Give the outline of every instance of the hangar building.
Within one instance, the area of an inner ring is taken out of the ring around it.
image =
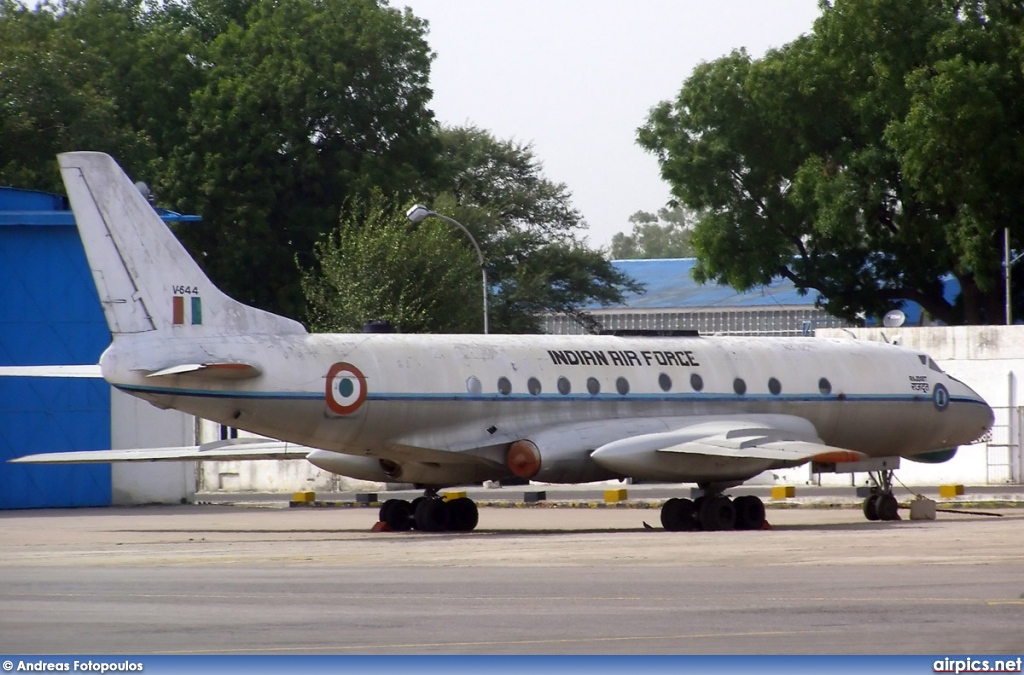
[[[100,378],[0,376],[0,509],[86,506],[180,500],[183,487],[194,483],[191,465],[73,465],[43,466],[8,464],[7,459],[34,453],[189,444],[194,443],[195,420],[190,416],[158,409],[114,390]],[[55,194],[0,187],[0,332],[0,366],[95,365],[111,339],[67,199]],[[165,221],[196,221],[200,218],[161,211]]]

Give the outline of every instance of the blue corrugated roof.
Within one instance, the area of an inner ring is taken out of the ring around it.
[[[75,221],[66,198],[58,194],[0,186],[0,226],[75,226]],[[201,221],[201,216],[180,214],[161,208],[155,209],[164,221],[183,222],[194,222]]]
[[[638,294],[627,294],[622,303],[605,307],[591,305],[586,309],[647,309],[652,310],[687,309],[742,308],[781,306],[813,307],[819,294],[812,290],[802,295],[788,279],[777,278],[769,285],[746,292],[738,292],[730,287],[713,284],[699,285],[693,278],[692,273],[697,261],[693,258],[669,259],[617,260],[611,262],[617,270],[645,285],[645,292]],[[920,325],[922,317],[922,309],[917,303],[906,301],[898,307],[907,315],[906,325]],[[951,302],[959,295],[960,287],[956,279],[950,275],[943,278],[945,298]],[[872,326],[875,320],[869,317],[867,324]]]
[[[816,296],[814,292],[801,295],[789,280],[779,278],[767,286],[743,293],[738,292],[730,287],[713,284],[699,285],[691,276],[697,260],[693,258],[669,259],[617,260],[611,263],[617,270],[645,285],[645,291],[640,294],[628,294],[622,303],[611,307],[642,309],[763,307],[768,306],[813,306]],[[595,304],[588,309],[599,309]]]

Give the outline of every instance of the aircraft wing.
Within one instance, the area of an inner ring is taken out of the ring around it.
[[[712,458],[720,462],[733,461],[738,464],[751,461],[784,462],[794,466],[810,460],[840,463],[864,459],[866,455],[848,449],[827,445],[819,438],[813,425],[803,418],[787,415],[754,415],[750,416],[717,416],[713,418],[671,418],[663,420],[669,430],[634,435],[609,442],[597,448],[591,457],[598,463],[625,475],[641,476],[656,466],[659,473],[672,470],[672,466],[689,466],[696,457]]]
[[[62,452],[29,455],[8,460],[13,463],[54,464],[71,464],[129,462],[231,460],[276,459],[305,459],[313,449],[305,446],[277,441],[258,439],[231,439],[201,445],[138,449]]]

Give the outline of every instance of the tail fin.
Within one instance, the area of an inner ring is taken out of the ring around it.
[[[106,154],[91,152],[75,152],[58,155],[62,176],[112,336],[165,330],[179,335],[277,334],[300,334],[306,332],[302,325],[290,319],[250,307],[231,299],[214,286],[115,161]]]

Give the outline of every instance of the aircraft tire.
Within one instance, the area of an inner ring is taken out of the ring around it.
[[[390,515],[396,504],[404,500],[396,499],[388,499],[382,505],[379,512],[379,522],[389,523]]]
[[[702,528],[706,531],[733,530],[736,526],[736,508],[730,499],[722,495],[706,497],[700,508],[699,517]]]
[[[894,495],[886,493],[878,496],[876,504],[876,512],[879,520],[886,521],[896,520],[898,517],[898,502]]]
[[[419,504],[428,498],[424,496],[420,496],[412,500],[411,505],[411,516],[412,528],[418,530],[419,528],[416,523],[415,518],[415,514]]]
[[[764,526],[765,518],[765,508],[763,503],[758,497],[751,495],[744,495],[732,500],[736,511],[735,524],[736,529],[741,530],[759,530]]]
[[[475,503],[471,498],[463,497],[451,501],[447,503],[449,516],[448,529],[452,531],[466,532],[471,531],[477,526],[479,518],[478,510]]]
[[[862,508],[865,518],[870,521],[875,521],[879,520],[878,503],[881,496],[880,494],[872,494],[865,498]]]
[[[396,502],[391,507],[383,521],[394,531],[407,531],[411,529],[412,525],[412,512],[410,503],[405,500],[388,500]]]
[[[426,532],[441,532],[447,529],[449,522],[449,505],[441,499],[426,498],[417,505],[413,515],[415,521],[416,529]]]
[[[672,498],[665,502],[661,510],[661,521],[664,528],[669,531],[692,531],[698,528],[695,518],[696,509],[692,501],[688,499]]]

